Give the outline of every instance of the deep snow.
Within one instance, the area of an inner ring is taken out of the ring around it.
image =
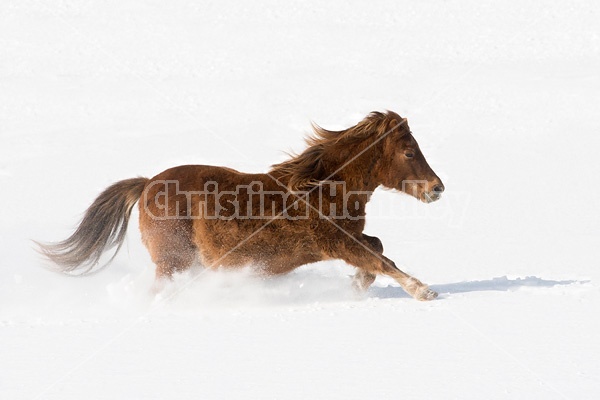
[[[0,399],[164,398],[350,399],[357,398],[596,398],[600,395],[599,288],[600,164],[596,157],[600,142],[600,8],[596,2],[411,2],[384,0],[351,4],[347,2],[257,2],[23,1],[1,1],[0,5]],[[49,272],[33,250],[30,240],[64,239],[97,193],[114,181],[139,175],[151,176],[171,166],[188,163],[224,165],[247,171],[263,171],[286,156],[281,150],[301,150],[312,120],[330,129],[351,126],[371,111],[388,109],[405,115],[430,164],[447,186],[442,201],[428,206],[395,192],[378,191],[370,204],[366,233],[381,237],[388,257],[441,293],[438,300],[426,304],[413,301],[390,279],[379,278],[365,298],[356,298],[350,289],[351,268],[335,261],[304,267],[289,275],[266,280],[240,273],[190,271],[178,278],[157,297],[150,293],[154,267],[141,243],[134,215],[125,248],[110,267],[93,277],[71,278]]]

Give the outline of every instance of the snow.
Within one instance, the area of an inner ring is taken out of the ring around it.
[[[599,288],[600,165],[596,156],[600,143],[600,6],[595,2],[412,2],[384,0],[369,2],[232,2],[152,1],[4,0],[0,10],[0,399],[221,399],[477,398],[596,398],[600,395]],[[389,109],[405,115],[430,164],[447,186],[442,200],[427,206],[401,194],[378,189],[369,205],[366,233],[382,238],[387,257],[441,293],[438,300],[422,304],[409,298],[391,279],[379,278],[364,298],[357,298],[350,288],[351,268],[338,261],[306,266],[284,277],[264,280],[246,273],[192,271],[181,275],[157,296],[150,293],[154,268],[140,239],[134,214],[125,247],[108,269],[87,278],[69,278],[46,270],[29,240],[51,241],[65,238],[97,193],[115,181],[140,175],[149,177],[171,166],[188,163],[224,165],[248,172],[263,171],[286,157],[282,151],[300,151],[311,120],[332,129],[350,126],[372,111]]]

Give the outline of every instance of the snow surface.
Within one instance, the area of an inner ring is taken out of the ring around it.
[[[390,398],[507,399],[597,399],[600,395],[599,311],[600,167],[600,7],[598,2],[449,1],[283,2],[84,0],[2,0],[0,10],[0,399],[386,399]],[[70,278],[48,271],[33,249],[30,239],[49,241],[65,238],[97,193],[114,181],[140,175],[149,177],[171,166],[187,163],[224,165],[245,171],[263,171],[286,156],[282,151],[301,150],[311,119],[329,129],[351,126],[371,111],[389,109],[405,116],[430,163],[448,189],[440,202],[426,206],[402,194],[378,190],[370,204],[366,233],[381,237],[388,257],[441,293],[438,300],[424,304],[410,299],[391,279],[379,278],[364,299],[355,297],[350,289],[351,268],[337,261],[304,267],[284,277],[263,280],[245,273],[191,271],[182,275],[156,297],[150,293],[154,268],[139,238],[136,221],[131,223],[125,248],[108,269],[87,278]]]

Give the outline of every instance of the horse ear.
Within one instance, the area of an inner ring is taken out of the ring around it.
[[[397,116],[395,117],[390,119],[387,125],[387,132],[399,132],[403,134],[407,132],[407,130],[406,129],[402,129],[408,122],[406,118],[402,118],[402,117]]]

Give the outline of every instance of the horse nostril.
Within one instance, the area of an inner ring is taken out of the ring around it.
[[[438,184],[433,187],[433,192],[440,194],[444,192],[445,188],[442,184]]]

